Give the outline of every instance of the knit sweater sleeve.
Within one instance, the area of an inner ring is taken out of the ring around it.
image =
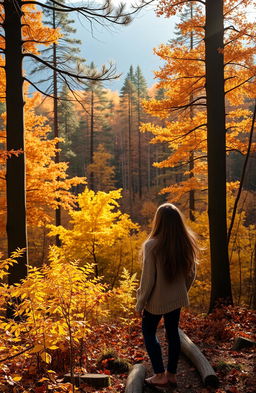
[[[196,275],[196,264],[195,261],[187,277],[186,278],[186,286],[188,292],[193,283],[195,279]]]
[[[137,291],[137,299],[136,310],[137,312],[141,312],[144,308],[149,298],[155,283],[156,273],[156,268],[154,258],[151,252],[149,243],[146,243],[144,247],[143,257],[142,272],[140,283],[140,285]]]

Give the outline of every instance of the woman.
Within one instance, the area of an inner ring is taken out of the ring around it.
[[[180,340],[178,331],[178,327],[181,307],[189,305],[188,296],[188,291],[195,277],[195,263],[197,252],[197,247],[194,234],[191,231],[185,224],[179,209],[172,204],[166,202],[157,209],[153,222],[153,227],[151,232],[143,247],[143,266],[140,286],[137,292],[137,299],[136,310],[142,317],[142,329],[146,348],[151,361],[154,372],[153,376],[146,379],[146,383],[159,387],[165,387],[169,385],[177,386],[176,373],[178,360],[180,352]],[[163,315],[168,343],[168,362],[166,373],[163,363],[160,345],[156,336],[156,330],[159,322]]]

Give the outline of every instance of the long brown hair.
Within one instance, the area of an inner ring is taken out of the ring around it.
[[[171,280],[179,273],[188,274],[192,267],[197,256],[198,250],[194,233],[186,226],[182,215],[177,207],[170,203],[164,203],[158,207],[154,217],[152,230],[148,239],[155,239],[153,246],[151,251],[164,268],[165,273],[169,280]]]

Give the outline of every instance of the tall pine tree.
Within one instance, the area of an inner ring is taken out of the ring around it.
[[[120,92],[120,98],[121,110],[124,118],[127,125],[121,132],[123,133],[123,151],[127,151],[127,166],[125,165],[126,163],[125,155],[123,153],[123,159],[124,161],[123,166],[124,170],[123,177],[123,182],[126,189],[128,189],[129,199],[129,208],[131,214],[132,206],[132,202],[134,194],[133,175],[133,160],[132,162],[133,154],[132,148],[133,144],[133,140],[132,136],[133,132],[134,114],[135,94],[136,90],[134,82],[134,77],[133,68],[131,65]]]
[[[58,102],[58,120],[59,136],[65,140],[61,144],[61,161],[70,161],[71,157],[75,157],[75,153],[72,150],[72,137],[78,130],[79,125],[79,121],[78,114],[73,101],[70,96],[70,92],[68,86],[65,84],[63,84],[62,89],[59,95],[60,100]]]
[[[50,11],[45,8],[44,12],[48,20],[47,24],[55,29],[60,28],[62,35],[58,44],[54,43],[50,51],[52,50],[52,62],[54,69],[52,74],[53,84],[53,110],[54,114],[53,119],[53,128],[55,137],[59,137],[58,98],[60,88],[64,81],[59,79],[56,69],[58,67],[62,68],[62,64],[65,64],[65,67],[72,70],[72,65],[79,60],[76,55],[81,50],[76,46],[81,43],[79,40],[71,39],[69,36],[77,31],[70,26],[75,22],[69,18],[67,13],[59,12],[55,9],[55,4],[53,4],[53,9]],[[61,225],[61,209],[59,205],[56,211],[56,226]],[[56,151],[55,160],[57,164],[60,160],[59,151]],[[56,243],[59,247],[60,243],[58,236],[56,238]],[[48,49],[45,49],[45,54],[49,56]],[[65,0],[60,0],[60,3],[65,5]],[[52,5],[51,1],[48,0],[47,3]]]
[[[111,103],[106,96],[106,91],[104,87],[102,82],[98,80],[89,80],[84,83],[85,87],[84,102],[83,107],[86,113],[85,114],[88,123],[89,137],[89,158],[88,163],[89,165],[93,164],[94,151],[96,150],[95,141],[96,134],[107,126],[105,121],[108,114],[108,110],[110,109]],[[86,69],[87,74],[92,76],[97,74],[97,69],[93,61]],[[89,183],[89,187],[94,191],[94,175],[93,171],[89,171],[88,176]]]
[[[140,66],[137,66],[134,76],[135,94],[136,109],[137,123],[138,148],[138,193],[140,200],[142,196],[142,185],[143,187],[142,180],[142,135],[140,131],[140,127],[141,121],[145,120],[143,117],[144,113],[142,107],[142,100],[148,97],[147,88],[147,84],[145,79],[142,73]]]

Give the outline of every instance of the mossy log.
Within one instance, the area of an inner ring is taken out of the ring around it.
[[[84,374],[74,374],[73,381],[73,382],[76,386],[80,386],[81,383],[85,383],[95,388],[102,388],[110,386],[110,378],[108,375],[102,374],[98,374],[86,373]],[[68,373],[64,375],[64,381],[67,382],[72,382],[71,379],[71,375],[72,374]]]
[[[143,391],[145,376],[146,372],[145,368],[142,364],[138,363],[133,366],[128,376],[125,389],[125,393],[142,393]]]
[[[237,351],[243,348],[247,348],[251,347],[256,346],[256,342],[252,340],[242,337],[238,336],[240,337],[235,338],[235,340],[232,349],[233,350]]]
[[[200,374],[203,382],[205,386],[217,387],[219,383],[218,378],[212,367],[208,361],[200,350],[190,339],[180,328],[179,331],[181,342],[181,350],[186,357],[191,361],[196,368]]]

